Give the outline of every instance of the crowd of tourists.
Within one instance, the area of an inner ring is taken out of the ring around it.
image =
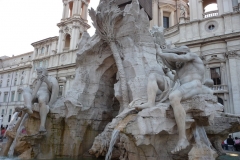
[[[229,137],[225,140],[222,142],[222,148],[225,150],[236,151],[240,151],[240,138],[236,137],[235,136],[234,140],[230,134]]]

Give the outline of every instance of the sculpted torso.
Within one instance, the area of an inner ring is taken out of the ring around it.
[[[201,82],[203,81],[204,69],[204,65],[202,61],[196,54],[192,53],[188,53],[186,54],[194,58],[193,59],[193,60],[186,62],[183,63],[183,66],[176,70],[177,76],[177,77],[180,81],[181,84],[184,84],[190,82],[194,80],[199,80]]]

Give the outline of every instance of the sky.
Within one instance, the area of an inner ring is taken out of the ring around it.
[[[63,5],[62,0],[25,0],[21,1],[17,0],[0,0],[0,19],[1,23],[0,28],[0,57],[5,55],[10,57],[13,55],[17,55],[33,51],[33,46],[32,48],[31,43],[45,39],[51,37],[58,36],[59,30],[57,26],[61,19],[62,15]],[[99,4],[99,0],[91,0],[89,7],[96,9],[97,5]],[[94,27],[91,27],[88,31],[92,36],[95,31]],[[89,16],[88,17],[88,21],[90,25],[93,25]],[[215,7],[210,7],[210,11],[212,9]]]

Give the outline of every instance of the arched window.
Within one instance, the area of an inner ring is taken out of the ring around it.
[[[65,47],[63,48],[68,49],[69,49],[70,45],[71,36],[68,34],[67,33],[65,40]]]
[[[7,88],[9,85],[10,81],[8,79],[7,82]]]
[[[204,11],[203,10],[204,14],[204,18],[212,17],[217,16],[219,15],[218,11],[217,0],[210,0],[206,1],[203,1],[203,5]]]

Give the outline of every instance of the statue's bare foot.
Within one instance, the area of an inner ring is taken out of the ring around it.
[[[182,150],[188,147],[186,146],[189,146],[189,143],[187,139],[183,138],[179,140],[176,147],[175,148],[175,149],[170,152],[173,154]]]
[[[149,103],[145,103],[138,106],[135,106],[135,109],[137,110],[141,110],[155,106]]]
[[[31,115],[32,114],[33,114],[32,108],[31,110],[29,107],[24,106],[23,108],[23,112],[24,111]]]
[[[40,134],[45,134],[47,132],[45,128],[46,127],[40,126],[39,131]]]

